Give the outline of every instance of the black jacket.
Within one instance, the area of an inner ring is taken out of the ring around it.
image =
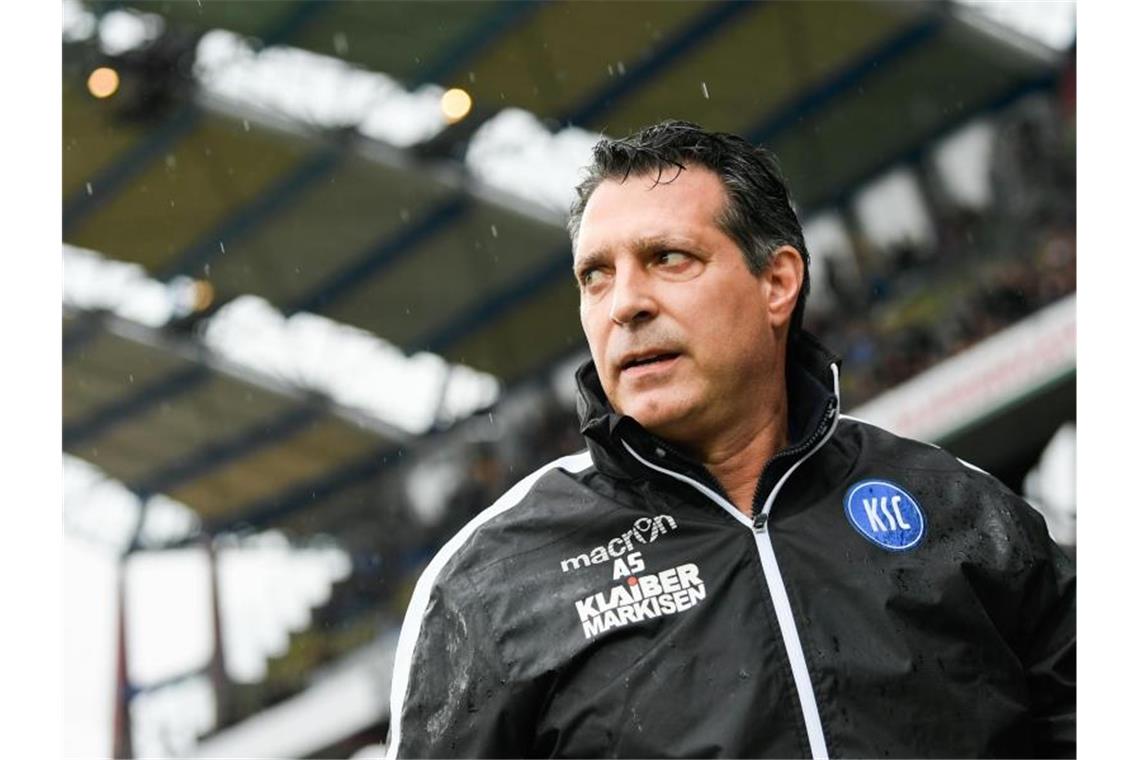
[[[1049,538],[1040,515],[995,479],[934,446],[910,441],[838,413],[838,363],[805,334],[788,354],[790,446],[767,463],[756,491],[752,521],[733,508],[711,474],[609,407],[591,363],[579,370],[580,410],[589,451],[550,464],[519,483],[451,540],[423,573],[409,607],[396,657],[389,756],[776,756],[934,757],[1072,755],[1075,751],[1075,570]]]

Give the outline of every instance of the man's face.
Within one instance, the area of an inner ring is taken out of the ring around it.
[[[783,391],[781,344],[771,316],[772,285],[767,278],[751,274],[739,246],[720,229],[715,220],[727,200],[721,180],[709,170],[691,166],[672,181],[654,184],[654,176],[632,176],[624,182],[606,180],[597,187],[584,209],[575,254],[575,273],[580,287],[580,318],[605,392],[613,407],[663,438],[701,449],[723,432],[762,419],[772,408],[774,393]]]

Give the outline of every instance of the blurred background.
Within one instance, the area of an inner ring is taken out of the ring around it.
[[[314,2],[310,0],[147,2],[62,2],[63,425],[66,755],[125,757],[367,757],[383,752],[391,662],[401,617],[418,573],[446,539],[517,480],[553,457],[579,450],[572,371],[585,358],[564,221],[578,173],[599,135],[619,136],[669,116],[740,134],[775,150],[787,175],[813,260],[807,327],[842,357],[845,412],[945,448],[1000,478],[1042,512],[1055,539],[1076,556],[1075,10],[1070,2]]]

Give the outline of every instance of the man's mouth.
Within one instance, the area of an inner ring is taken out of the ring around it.
[[[679,353],[673,352],[665,352],[654,354],[631,358],[624,361],[621,365],[622,371],[638,367],[664,363],[672,360],[679,356]]]

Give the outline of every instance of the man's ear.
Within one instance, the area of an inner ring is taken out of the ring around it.
[[[790,321],[804,278],[804,268],[803,259],[795,248],[785,245],[773,252],[768,266],[762,275],[768,283],[768,311],[770,324],[776,327],[786,326]]]

